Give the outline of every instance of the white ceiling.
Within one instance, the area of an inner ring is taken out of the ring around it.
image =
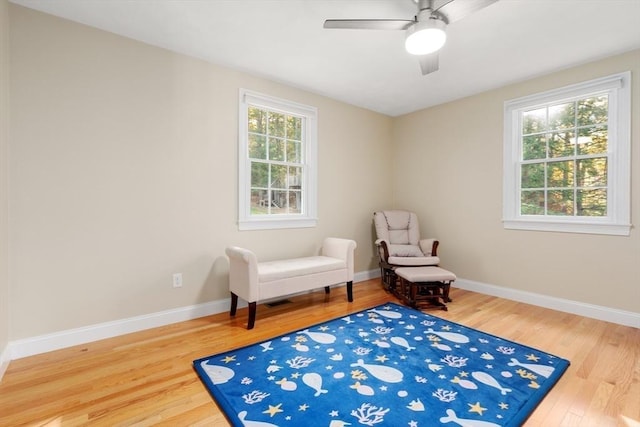
[[[412,19],[417,10],[412,0],[12,0],[12,2],[161,47],[273,80],[392,116],[396,116],[558,70],[640,47],[640,0],[501,0],[478,12],[448,26],[448,41],[440,53],[440,70],[422,77],[417,59],[404,51],[404,31],[327,30],[322,28],[325,19],[379,18],[390,19]]]

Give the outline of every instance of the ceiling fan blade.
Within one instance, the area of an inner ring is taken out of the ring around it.
[[[419,56],[420,65],[422,73],[422,75],[426,75],[433,72],[437,71],[439,68],[439,60],[438,51],[433,53]]]
[[[358,29],[381,30],[404,30],[416,22],[412,20],[373,19],[329,19],[324,22],[323,28],[328,29]]]
[[[459,20],[467,16],[484,8],[497,1],[498,0],[434,0],[434,10],[444,15],[448,22],[451,23]]]

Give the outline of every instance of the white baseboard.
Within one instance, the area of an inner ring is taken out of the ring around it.
[[[17,359],[51,351],[152,328],[224,312],[230,308],[230,298],[225,299],[109,322],[8,342],[8,346],[0,355],[0,380],[10,360]],[[459,278],[453,285],[458,288],[562,311],[633,327],[640,328],[640,314],[527,292],[496,286]],[[355,273],[354,282],[360,282],[381,276],[378,269]],[[239,308],[247,307],[245,302],[239,301]]]
[[[0,381],[2,380],[3,376],[7,369],[9,365],[10,360],[11,360],[9,352],[9,345],[6,345],[4,349],[0,352]]]
[[[12,360],[77,345],[166,325],[222,312],[229,309],[230,299],[216,301],[168,310],[130,318],[87,326],[29,338],[16,340],[9,343],[9,355]]]
[[[11,341],[5,353],[8,361],[77,345],[162,326],[228,311],[230,306],[230,298],[224,299],[196,305],[158,312],[115,321],[102,323],[19,340]],[[359,282],[380,276],[377,270],[364,271],[354,274],[354,282]],[[237,308],[243,308],[247,306],[246,302],[240,300]]]
[[[640,313],[631,312],[564,299],[494,285],[458,278],[452,286],[462,289],[534,305],[605,321],[631,327],[640,328]]]
[[[366,271],[360,272],[358,272],[354,274],[354,283],[360,282],[379,277],[381,276],[380,271],[379,269],[375,269],[373,270]]]

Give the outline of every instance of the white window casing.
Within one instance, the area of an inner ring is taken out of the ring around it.
[[[317,108],[262,94],[244,89],[239,90],[239,129],[238,172],[238,225],[240,230],[255,230],[293,228],[316,227],[317,221]],[[257,214],[252,214],[251,207],[251,161],[248,150],[249,131],[248,126],[248,112],[250,107],[301,117],[303,121],[302,132],[302,200],[300,213]]]
[[[624,72],[613,75],[508,101],[504,105],[503,202],[503,223],[505,229],[620,235],[629,235],[631,226],[630,221],[630,209],[631,193],[630,189],[631,167],[630,149],[631,115],[631,72]],[[522,120],[523,112],[564,102],[569,102],[586,96],[606,94],[608,98],[608,140],[606,156],[607,160],[607,214],[602,216],[542,215],[527,215],[521,213],[521,168],[523,158],[522,153]]]

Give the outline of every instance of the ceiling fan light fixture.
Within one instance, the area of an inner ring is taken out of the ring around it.
[[[410,54],[417,55],[424,55],[438,51],[446,42],[445,24],[441,19],[431,18],[425,21],[419,22],[412,26],[407,30],[407,34],[405,42],[405,48]]]

